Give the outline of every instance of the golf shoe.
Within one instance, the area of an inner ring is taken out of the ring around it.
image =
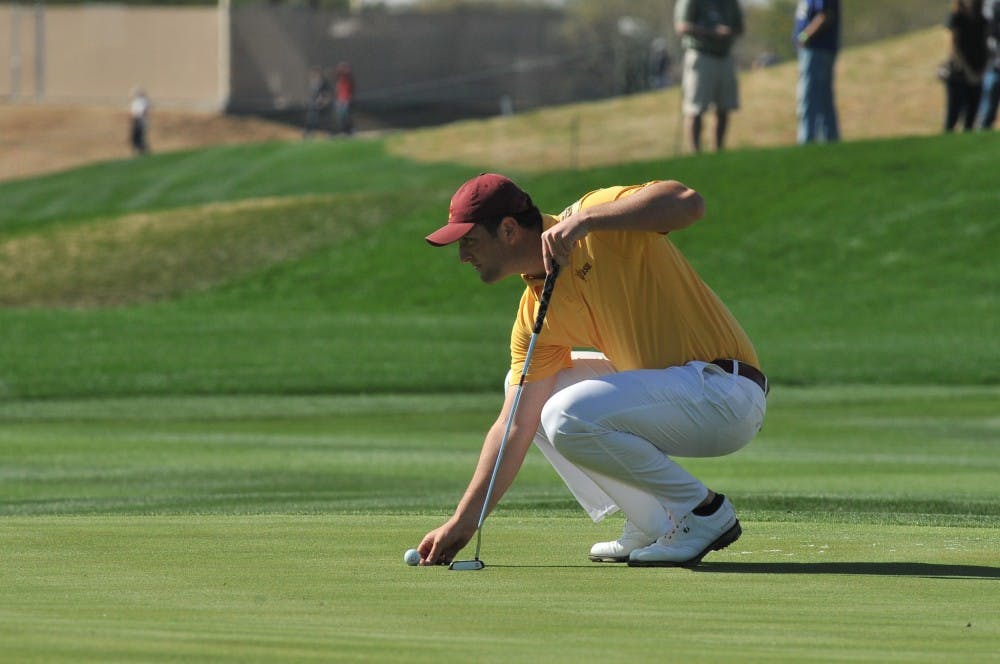
[[[712,515],[700,516],[690,513],[678,521],[674,528],[655,542],[643,548],[636,548],[629,556],[629,566],[672,566],[695,565],[709,552],[723,549],[737,540],[742,533],[741,527],[731,503],[724,495],[722,504]]]
[[[649,545],[656,540],[650,536],[626,519],[622,535],[618,540],[595,543],[591,549],[589,557],[592,562],[627,562],[631,553],[635,550]]]

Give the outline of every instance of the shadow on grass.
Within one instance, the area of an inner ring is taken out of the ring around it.
[[[731,563],[703,563],[690,569],[700,573],[769,574],[827,574],[850,575],[904,576],[934,578],[1000,579],[1000,567],[904,562],[834,562],[800,563],[791,562]]]
[[[848,575],[895,576],[949,579],[985,579],[1000,580],[1000,567],[898,562],[833,562],[809,563],[773,562],[749,563],[701,563],[697,565],[675,565],[660,567],[646,567],[642,569],[661,569],[686,570],[697,573],[759,574]],[[485,568],[528,569],[589,569],[593,570],[630,569],[626,564],[584,562],[579,564],[522,565],[502,564],[487,564]]]

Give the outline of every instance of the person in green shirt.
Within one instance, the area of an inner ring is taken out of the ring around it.
[[[675,28],[684,49],[683,94],[683,113],[685,117],[685,127],[693,152],[701,152],[702,117],[708,109],[714,107],[716,115],[715,138],[715,149],[720,152],[724,146],[730,112],[740,108],[735,60],[732,54],[733,43],[744,31],[743,15],[738,0],[678,0],[675,6]]]

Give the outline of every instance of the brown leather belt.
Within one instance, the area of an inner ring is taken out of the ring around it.
[[[759,370],[755,367],[744,362],[732,359],[715,359],[711,363],[720,367],[728,373],[738,375],[749,379],[758,385],[767,397],[769,391],[769,385],[766,376]]]

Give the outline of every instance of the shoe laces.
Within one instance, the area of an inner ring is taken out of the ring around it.
[[[691,530],[687,522],[687,516],[680,518],[680,521],[675,522],[669,531],[659,538],[658,543],[663,544],[669,543],[673,538],[679,534],[686,534]]]

